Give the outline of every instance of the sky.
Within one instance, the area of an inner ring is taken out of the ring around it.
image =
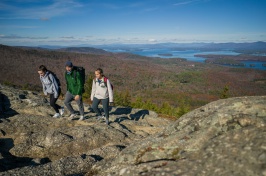
[[[106,44],[141,44],[164,43],[168,42],[179,43],[212,42],[217,43],[234,42],[238,43],[247,42],[266,41],[266,0],[0,0],[0,44],[14,46],[27,46],[54,45],[71,46],[85,44],[97,45]]]

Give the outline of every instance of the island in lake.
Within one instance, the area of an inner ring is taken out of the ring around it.
[[[161,56],[173,56],[173,54],[167,53],[164,54],[164,53],[160,54],[157,55]]]
[[[219,64],[222,65],[240,66],[243,66],[244,68],[245,64],[243,63],[240,62],[242,61],[255,61],[266,62],[266,56],[258,56],[242,54],[238,55],[214,55],[210,54],[208,55],[198,54],[193,56],[197,57],[201,57],[206,58],[205,63]],[[266,64],[262,64],[262,66],[266,67]],[[250,67],[251,67],[255,66],[251,64]]]

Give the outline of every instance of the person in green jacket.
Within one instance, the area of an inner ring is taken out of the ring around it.
[[[71,61],[67,61],[65,65],[66,69],[65,78],[67,86],[67,91],[65,97],[64,103],[67,108],[70,112],[71,113],[70,117],[71,121],[76,115],[74,110],[71,104],[72,101],[75,100],[79,108],[80,116],[79,120],[84,120],[84,108],[82,98],[83,85],[81,76],[79,72],[73,69],[74,67]]]

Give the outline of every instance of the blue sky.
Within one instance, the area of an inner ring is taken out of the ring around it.
[[[44,45],[63,45],[94,44],[129,43],[159,43],[168,42],[181,43],[204,42],[214,42],[218,43],[231,42],[245,42],[266,41],[266,0],[0,0],[0,44],[13,45],[27,45],[31,46]]]

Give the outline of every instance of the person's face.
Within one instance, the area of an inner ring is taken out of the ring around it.
[[[66,66],[66,71],[70,72],[72,69],[72,67]]]
[[[44,76],[45,74],[46,73],[42,71],[38,71],[38,73],[40,76]]]
[[[99,71],[95,71],[95,75],[97,79],[101,79],[102,77]]]

